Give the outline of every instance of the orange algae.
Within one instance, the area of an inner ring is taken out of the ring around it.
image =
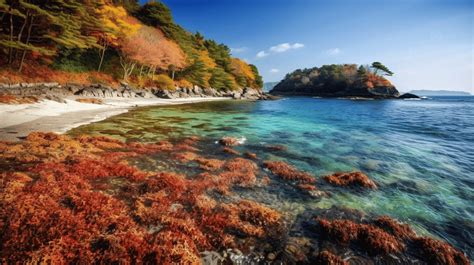
[[[382,216],[380,217],[379,217],[373,221],[374,225],[375,225],[390,233],[398,238],[407,239],[411,239],[415,237],[416,235],[414,231],[406,224],[402,224],[387,216]]]
[[[466,256],[462,252],[458,251],[448,244],[434,239],[423,237],[413,239],[415,245],[420,249],[422,257],[426,260],[427,263],[439,265],[443,264],[452,265],[456,265],[460,264],[465,265],[471,264],[470,263]]]
[[[229,154],[236,155],[240,155],[240,153],[234,149],[233,149],[229,147],[224,147],[223,150],[224,152]]]
[[[336,186],[354,186],[367,188],[374,189],[377,187],[375,183],[371,180],[370,181],[369,177],[361,172],[349,172],[347,173],[336,173],[328,176],[324,176],[323,179],[327,181],[329,183]]]
[[[196,159],[196,161],[200,166],[201,169],[209,171],[213,171],[221,169],[225,162],[221,160],[215,159],[208,159],[200,157]]]
[[[317,219],[323,239],[332,241],[343,246],[354,246],[365,251],[372,256],[388,254],[395,254],[406,250],[407,246],[411,247],[410,251],[416,253],[418,258],[422,261],[428,264],[470,264],[468,258],[462,253],[447,243],[435,239],[424,237],[418,237],[414,231],[406,224],[402,224],[387,216],[381,216],[367,223],[358,223],[353,221],[342,219],[338,219],[331,221],[324,219]]]
[[[298,182],[300,184],[308,184],[316,182],[315,178],[308,173],[298,170],[292,166],[282,161],[264,161],[264,167],[270,170],[274,174],[285,180]]]
[[[176,153],[174,154],[174,158],[181,162],[186,162],[193,161],[199,157],[196,153],[186,151],[188,152],[184,152]]]
[[[191,178],[172,172],[144,172],[128,164],[126,158],[161,152],[170,156],[171,143],[129,144],[105,137],[72,137],[47,133],[33,133],[25,141],[14,143],[0,143],[0,159],[7,159],[12,163],[28,163],[20,167],[12,167],[0,174],[0,223],[3,227],[0,260],[10,263],[22,262],[41,263],[112,263],[117,262],[162,263],[200,263],[200,252],[206,250],[218,250],[230,247],[246,247],[242,238],[264,238],[281,236],[283,227],[281,214],[261,204],[251,201],[229,202],[225,203],[214,200],[207,193],[215,189],[230,190],[234,185],[250,186],[255,184],[258,167],[254,162],[241,158],[223,161],[188,154],[187,158],[202,166],[204,170],[215,171],[215,175],[208,174]]]
[[[330,221],[323,219],[318,222],[323,235],[327,239],[333,240],[344,245],[354,244],[360,247],[372,255],[394,253],[401,252],[404,248],[403,243],[399,242],[394,236],[375,226],[366,224],[360,224],[347,220],[338,220]]]
[[[250,159],[256,160],[258,158],[256,154],[251,152],[246,152],[245,151],[244,156]]]

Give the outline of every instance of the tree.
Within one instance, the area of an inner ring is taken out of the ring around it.
[[[201,87],[209,87],[209,83],[208,81],[211,75],[208,71],[205,64],[202,60],[198,59],[196,59],[193,63],[185,68],[181,71],[176,73],[176,78],[181,79],[185,79],[192,83],[192,84],[197,85]]]
[[[140,6],[137,0],[112,0],[112,3],[116,5],[120,5],[124,7],[126,10],[132,13],[138,10]]]
[[[126,10],[122,7],[113,6],[109,5],[102,5],[98,11],[102,25],[103,25],[103,30],[96,33],[100,47],[99,51],[100,61],[98,67],[98,71],[100,71],[105,55],[106,51],[109,47],[118,48],[120,39],[124,39],[128,36],[135,34],[140,28],[140,24],[133,20],[129,17]]]
[[[174,24],[172,15],[170,9],[164,4],[160,2],[149,2],[141,7],[137,12],[137,16],[141,21],[150,26],[159,27],[164,26],[168,26]]]
[[[204,44],[207,49],[209,53],[209,55],[216,63],[218,65],[224,69],[224,71],[229,72],[231,71],[231,66],[230,68],[231,63],[230,48],[227,46],[223,44],[219,44],[213,40],[205,40]]]
[[[262,76],[259,75],[259,73],[258,69],[255,65],[251,64],[248,65],[251,67],[251,68],[254,75],[255,80],[255,84],[254,88],[258,88],[259,89],[263,87],[263,81]]]
[[[21,53],[18,70],[21,72],[27,53],[33,53],[47,56],[51,56],[57,53],[60,47],[71,49],[77,48],[84,49],[96,47],[96,39],[92,36],[88,35],[86,29],[94,23],[87,14],[86,9],[86,4],[78,3],[74,1],[63,0],[47,1],[22,1],[9,0],[0,2],[0,7],[4,13],[9,15],[9,19],[8,38],[3,33],[0,37],[0,46],[6,47],[9,52],[9,63],[12,64],[17,54]]]
[[[234,78],[233,80],[233,76],[226,72],[221,68],[218,68],[218,67],[211,70],[211,77],[209,81],[209,85],[213,88],[220,90],[226,90],[228,89],[233,90],[236,88],[236,84]]]
[[[157,68],[167,71],[171,70],[175,71],[185,66],[185,57],[179,46],[171,41],[166,39],[163,34],[159,29],[147,26],[142,26],[133,34],[122,38],[120,42],[120,46],[122,66],[124,69],[124,80],[127,80],[130,75],[137,64],[147,66],[152,69],[152,73],[153,75]]]
[[[385,75],[390,76],[392,76],[394,73],[389,70],[386,66],[379,62],[373,62],[371,66],[374,70],[374,74],[376,74],[377,76],[378,71],[382,71]]]

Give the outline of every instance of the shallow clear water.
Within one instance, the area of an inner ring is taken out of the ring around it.
[[[74,135],[83,133],[107,135],[130,141],[153,141],[190,135],[198,135],[204,138],[212,148],[214,142],[224,136],[246,137],[247,141],[243,146],[238,147],[239,151],[249,150],[258,154],[260,158],[283,160],[319,176],[339,171],[361,170],[378,183],[379,189],[371,192],[357,192],[335,189],[331,196],[316,200],[293,200],[283,193],[253,194],[242,191],[241,196],[261,197],[260,200],[272,204],[277,208],[297,214],[307,209],[328,208],[334,205],[357,209],[373,215],[388,215],[409,223],[420,233],[439,237],[462,249],[472,258],[474,254],[474,128],[474,97],[439,97],[428,100],[416,101],[390,100],[374,100],[360,101],[337,99],[293,98],[274,101],[244,102],[234,101],[211,102],[187,105],[139,108],[118,116],[96,123],[80,127],[69,132]],[[288,146],[288,151],[273,152],[265,148],[267,144]],[[317,185],[326,185],[320,181]]]

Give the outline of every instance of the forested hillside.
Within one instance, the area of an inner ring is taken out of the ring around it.
[[[124,81],[139,87],[155,86],[174,90],[174,86],[189,87],[195,85],[220,89],[234,89],[246,87],[261,88],[263,83],[256,67],[236,58],[232,57],[228,46],[206,38],[198,32],[194,33],[189,32],[174,22],[170,9],[161,2],[151,2],[142,6],[132,0],[55,0],[47,1],[25,0],[0,0],[0,82],[35,82],[44,81],[90,83],[114,83]]]
[[[386,66],[379,62],[375,62],[370,65],[342,64],[325,65],[308,69],[298,69],[293,72],[286,75],[285,79],[276,85],[270,92],[274,94],[291,95],[308,95],[326,97],[372,97],[389,98],[398,97],[399,93],[397,90],[385,76],[392,76],[393,74]]]

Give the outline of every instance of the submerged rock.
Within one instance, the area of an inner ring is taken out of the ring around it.
[[[234,155],[240,155],[240,153],[234,149],[231,148],[226,146],[227,147],[224,147],[223,151],[226,153]]]
[[[343,260],[343,259],[329,251],[325,250],[320,252],[319,253],[316,258],[315,263],[321,265],[349,265],[349,263]]]
[[[245,151],[244,156],[250,159],[252,159],[256,160],[258,158],[256,154],[251,152],[246,152]]]

